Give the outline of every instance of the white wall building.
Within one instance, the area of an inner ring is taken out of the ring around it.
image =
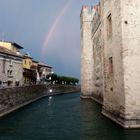
[[[17,86],[22,85],[22,78],[23,74],[22,76],[23,71],[22,66],[22,56],[15,53],[3,47],[0,47],[0,85],[1,87],[10,86]]]

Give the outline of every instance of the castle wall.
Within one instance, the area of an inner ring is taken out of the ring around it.
[[[125,123],[126,127],[130,127],[128,126],[135,127],[140,127],[140,1],[138,0],[129,1],[131,0],[123,0],[121,3],[121,8],[122,30],[122,37],[123,51],[122,56],[123,54],[124,73],[124,77],[125,97],[125,117],[126,121]]]
[[[104,100],[102,113],[106,116],[119,123],[122,124],[122,119],[124,116],[125,101],[124,88],[123,71],[122,52],[122,35],[121,16],[121,1],[119,0],[112,0],[114,1],[107,0],[109,1],[104,1],[103,10],[102,23],[103,21],[104,43],[104,58],[105,76],[104,74],[105,83]],[[110,29],[111,27],[111,31]]]
[[[139,62],[140,58],[140,53],[139,49],[140,43],[140,5],[140,0],[134,0],[132,1],[128,0],[100,0],[100,5],[94,7],[94,14],[89,16],[89,11],[88,14],[82,14],[81,35],[81,70],[81,83],[83,95],[88,95],[94,99],[98,102],[103,103],[102,113],[109,118],[126,128],[135,128],[140,127],[140,93],[139,95],[140,87],[140,66]]]
[[[92,38],[93,44],[92,42],[93,52],[93,57],[94,65],[92,69],[93,69],[93,74],[94,84],[93,82],[94,92],[92,94],[92,98],[101,103],[102,105],[103,101],[103,95],[104,83],[103,76],[104,72],[103,65],[103,48],[102,31],[102,27],[101,20],[100,15],[101,17],[100,8],[99,6],[95,6],[96,11],[94,17],[93,16],[92,27]]]
[[[81,87],[82,97],[86,98],[90,97],[93,91],[93,69],[92,71],[93,67],[93,52],[91,36],[91,31],[92,27],[91,25],[92,17],[92,13],[89,13],[88,7],[86,6],[84,6],[81,13]]]

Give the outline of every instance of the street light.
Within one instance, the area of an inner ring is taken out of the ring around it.
[[[49,92],[52,93],[52,89],[49,89]]]

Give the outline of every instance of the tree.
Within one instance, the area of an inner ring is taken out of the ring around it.
[[[50,81],[51,81],[52,85],[54,83],[64,85],[62,84],[69,85],[74,85],[78,84],[79,80],[77,78],[73,77],[65,76],[61,76],[54,73],[52,74],[50,74],[45,77]]]

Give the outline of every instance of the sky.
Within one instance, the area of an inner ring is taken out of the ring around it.
[[[15,42],[24,47],[24,52],[28,52],[34,59],[45,63],[53,67],[55,73],[62,75],[72,76],[75,77],[80,78],[80,14],[82,5],[86,5],[91,6],[98,3],[98,0],[0,0],[0,40]]]

